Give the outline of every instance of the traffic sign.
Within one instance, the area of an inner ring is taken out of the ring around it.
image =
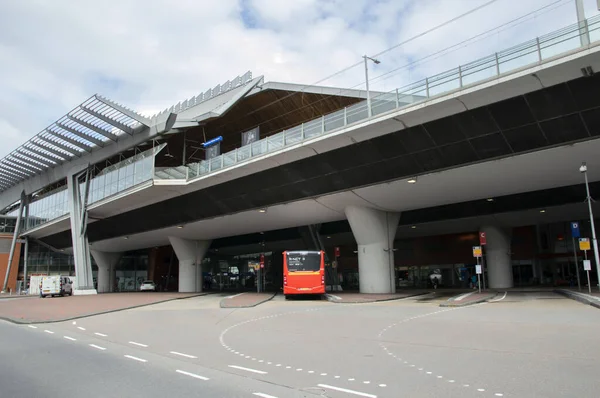
[[[571,229],[571,233],[573,238],[579,238],[580,236],[580,227],[578,222],[572,222],[570,223]]]
[[[482,274],[482,269],[481,265],[476,265],[476,274]]]
[[[260,268],[264,268],[265,260],[264,254],[261,254],[260,257]]]
[[[486,233],[484,232],[479,232],[479,237],[480,245],[486,245],[487,241],[486,240]]]
[[[584,260],[583,262],[583,266],[585,271],[590,271],[591,269],[591,260]]]
[[[482,247],[480,246],[474,246],[473,249],[473,257],[478,258],[482,257]]]
[[[580,238],[579,241],[579,246],[580,250],[586,251],[590,250],[591,246],[590,247],[590,242],[589,238]]]
[[[340,247],[335,247],[335,257],[340,257]]]

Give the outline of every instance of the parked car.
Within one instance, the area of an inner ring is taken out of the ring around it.
[[[156,284],[153,282],[155,281],[147,280],[145,282],[144,280],[140,286],[140,291],[156,291]]]
[[[43,298],[49,295],[53,297],[57,295],[63,296],[66,295],[72,295],[73,293],[72,282],[68,276],[44,276],[40,284],[40,297]]]

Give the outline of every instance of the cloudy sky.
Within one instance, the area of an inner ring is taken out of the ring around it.
[[[267,81],[364,87],[364,71],[359,65],[330,79],[324,78],[361,61],[361,54],[376,55],[382,62],[370,70],[375,89],[388,90],[449,69],[576,22],[574,0],[498,0],[467,16],[415,39],[410,39],[491,0],[107,0],[0,0],[0,157],[4,155],[96,92],[142,112],[151,114],[250,70],[254,76],[264,75]],[[587,17],[597,14],[596,0],[584,0]],[[463,41],[461,45],[435,56],[431,55]],[[407,41],[389,51],[383,51]],[[376,77],[392,71],[383,78]]]

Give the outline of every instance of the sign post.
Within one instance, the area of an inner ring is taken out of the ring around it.
[[[265,267],[265,258],[264,254],[261,254],[260,257],[260,277],[259,277],[261,288],[260,287],[260,292],[264,292],[265,278],[264,265]]]
[[[481,292],[481,280],[480,276],[482,272],[482,269],[479,261],[482,256],[482,247],[480,246],[474,246],[473,249],[473,255],[477,260],[476,270],[478,282],[478,290],[480,294]]]
[[[480,244],[482,248],[482,255],[481,260],[482,270],[483,290],[486,290],[485,269],[485,259],[483,255],[483,248],[487,243],[486,233],[484,232],[479,232],[479,236]]]
[[[579,246],[580,250],[584,251],[584,270],[586,271],[588,283],[588,290],[591,295],[591,286],[590,277],[589,273],[591,269],[591,261],[587,259],[587,252],[591,247],[589,238],[579,238]]]
[[[579,238],[580,236],[580,227],[578,222],[572,222],[570,223],[571,229],[572,241],[574,254],[575,266],[576,276],[577,278],[578,290],[581,291],[581,284],[578,265],[577,250],[577,248],[575,244],[575,238]]]

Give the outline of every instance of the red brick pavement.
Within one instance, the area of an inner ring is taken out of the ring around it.
[[[254,307],[267,301],[271,300],[275,295],[275,293],[242,293],[226,297],[220,301],[220,308],[245,308]]]
[[[167,301],[202,295],[198,293],[115,293],[69,297],[43,298],[34,297],[29,299],[9,300],[0,300],[0,318],[18,323],[56,322],[136,307]]]

